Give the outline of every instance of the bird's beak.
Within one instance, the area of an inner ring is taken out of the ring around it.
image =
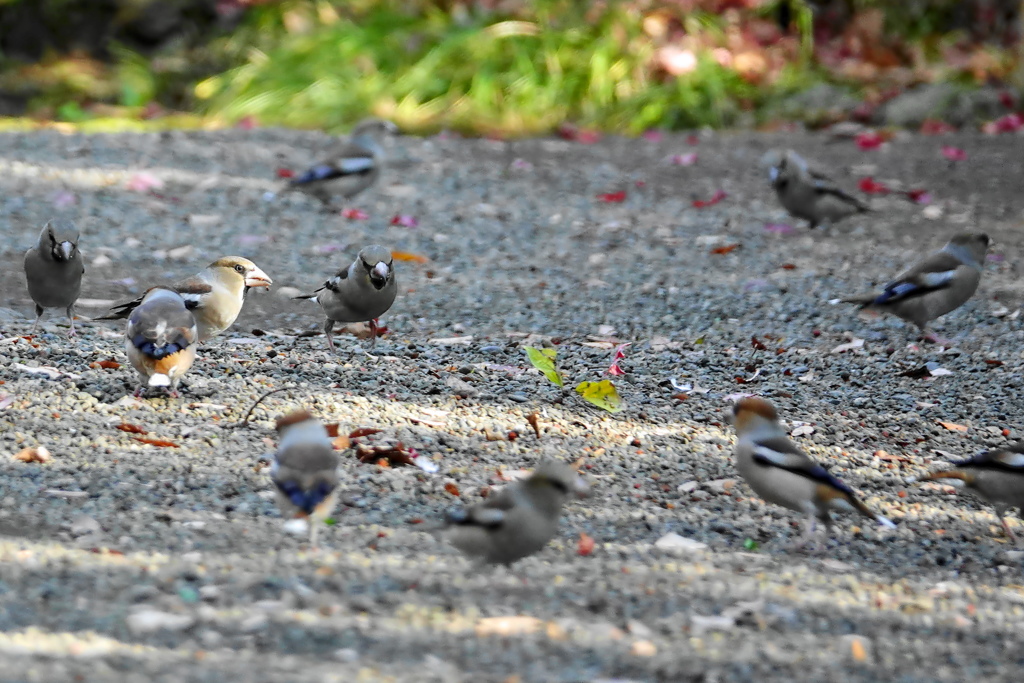
[[[272,285],[273,280],[257,267],[254,267],[247,275],[244,282],[245,286],[251,288],[265,287],[268,288]]]
[[[389,273],[389,265],[383,262],[378,262],[373,269],[373,273],[377,275],[381,280],[387,280]]]
[[[774,182],[776,181],[779,175],[779,168],[776,166],[772,166],[769,170],[769,176],[771,181]]]
[[[590,487],[588,482],[582,476],[577,476],[573,484],[573,492],[577,498],[582,499],[589,497],[590,493]]]
[[[70,260],[75,247],[73,243],[69,241],[62,241],[59,246],[60,252],[62,255],[63,260]]]

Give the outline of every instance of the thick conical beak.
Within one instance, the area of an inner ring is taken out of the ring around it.
[[[378,262],[373,269],[373,273],[381,280],[386,281],[390,270],[388,264],[382,262]]]
[[[268,276],[260,269],[257,266],[245,276],[245,286],[251,288],[264,287],[269,288],[272,284],[272,279]]]
[[[60,252],[63,260],[70,260],[72,256],[75,247],[73,243],[69,241],[64,241],[59,244]]]

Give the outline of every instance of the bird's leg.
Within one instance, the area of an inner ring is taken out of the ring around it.
[[[140,385],[133,394],[133,398],[141,398],[145,392],[146,387],[144,385]]]
[[[310,546],[311,550],[316,549],[317,545],[318,527],[317,520],[312,516],[306,519],[309,523],[310,537]]]
[[[76,334],[74,319],[75,317],[74,304],[72,304],[67,307],[67,313],[70,323],[70,330],[67,337],[74,337]]]
[[[44,312],[43,308],[37,304],[35,307],[36,313],[36,319],[31,330],[30,334],[35,334],[38,326],[40,322],[42,316]]]
[[[923,326],[921,329],[921,340],[933,343],[948,348],[953,346],[955,342],[937,335],[936,333],[930,332]]]
[[[376,343],[377,339],[378,326],[376,318],[369,320],[369,327],[371,335],[371,342],[370,346],[371,350],[375,348]]]
[[[1007,521],[1006,517],[1007,507],[1003,505],[998,505],[996,508],[996,513],[999,518],[1005,534],[1010,541],[1015,544],[1019,544],[1019,541],[1017,537],[1013,532]]]
[[[335,347],[333,341],[332,331],[334,326],[334,322],[332,319],[328,318],[325,322],[323,327],[326,337],[329,350],[333,352],[335,351]]]

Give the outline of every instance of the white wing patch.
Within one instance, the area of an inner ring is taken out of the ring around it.
[[[1024,468],[1024,453],[1016,453],[1005,451],[998,455],[998,460],[1006,466],[1017,468]]]
[[[769,461],[778,466],[783,467],[791,467],[799,463],[794,462],[792,454],[788,454],[777,451],[762,445],[756,445],[753,450],[754,454]]]
[[[348,157],[339,159],[336,166],[339,170],[346,174],[353,173],[357,173],[370,170],[374,167],[374,160],[370,157]]]
[[[925,273],[918,276],[919,281],[926,287],[940,287],[952,281],[956,273],[955,270]]]

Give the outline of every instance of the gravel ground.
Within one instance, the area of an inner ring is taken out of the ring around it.
[[[1019,681],[1024,607],[1023,553],[1004,541],[992,510],[946,486],[904,483],[937,464],[1021,436],[1021,343],[1021,136],[906,137],[870,152],[820,134],[717,134],[649,140],[606,139],[592,146],[563,141],[397,140],[395,165],[379,186],[352,202],[371,216],[361,222],[321,213],[314,201],[294,194],[265,204],[277,167],[301,167],[327,140],[322,134],[275,130],[84,136],[47,131],[0,135],[0,406],[0,495],[0,679],[119,681],[595,681]],[[34,339],[20,262],[43,222],[60,210],[77,220],[87,261],[83,317],[230,253],[250,257],[276,280],[272,292],[254,292],[235,328],[204,348],[178,400],[128,398],[137,381],[123,355],[120,325],[84,320],[74,341],[55,311]],[[771,397],[803,446],[899,525],[889,533],[844,518],[819,555],[787,553],[801,520],[752,497],[730,464],[732,433],[721,421],[729,394],[749,391]],[[282,532],[263,458],[273,447],[272,419],[300,403],[340,428],[382,428],[362,443],[409,446],[437,462],[439,473],[362,464],[344,451],[344,499],[318,551]],[[452,505],[472,501],[544,454],[582,461],[595,495],[567,508],[560,534],[543,552],[508,569],[479,569],[422,529]],[[976,298],[936,327],[956,348],[914,347],[912,330],[893,318],[862,319],[827,300],[876,287],[921,252],[966,229],[983,229],[998,241]],[[786,222],[757,163],[767,149],[785,144],[828,166],[850,190],[860,177],[930,191],[927,207],[894,195],[872,197],[877,212],[822,231],[781,234],[764,226]],[[401,291],[373,356],[357,338],[342,336],[338,355],[325,352],[318,308],[280,294],[316,285],[373,241],[430,259],[397,264]],[[618,342],[630,341],[618,386],[625,408],[613,415],[596,410],[529,368],[521,346],[556,344],[559,365],[571,382],[602,378]],[[248,428],[232,428],[261,393],[292,385],[257,408]],[[11,456],[32,445],[48,448],[52,462],[22,463]],[[150,446],[116,427],[126,422],[178,447]],[[951,372],[927,380],[900,375],[929,361]],[[165,182],[148,193],[126,189],[145,171]],[[964,147],[967,161],[945,162],[942,144]],[[666,156],[697,152],[694,166],[672,166]],[[728,197],[706,209],[691,206],[719,190]],[[395,214],[416,216],[418,227],[389,226]],[[597,541],[592,555],[577,553],[583,532]],[[625,190],[624,203],[602,203],[596,195]],[[832,351],[853,338],[865,343],[843,354]],[[24,368],[54,367],[55,379]],[[670,533],[689,541],[655,545]],[[526,420],[539,414],[540,439]]]

